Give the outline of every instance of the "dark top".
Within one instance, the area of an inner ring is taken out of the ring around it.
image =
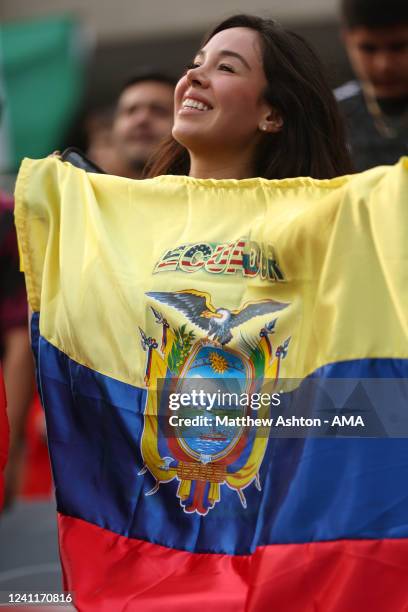
[[[395,164],[401,156],[408,155],[408,117],[404,128],[399,128],[399,134],[395,137],[387,137],[380,133],[372,116],[368,110],[359,83],[355,81],[351,81],[336,89],[334,93],[345,121],[348,142],[355,170],[362,171],[375,166]],[[399,116],[387,116],[387,123],[394,125],[398,124]],[[404,111],[408,113],[408,103]]]

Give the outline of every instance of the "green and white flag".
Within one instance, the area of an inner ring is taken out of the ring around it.
[[[7,23],[0,26],[0,95],[2,110],[0,126],[0,173],[11,173],[15,171],[23,157],[42,157],[57,149],[73,117],[82,97],[85,48],[81,29],[75,19],[65,16],[32,21]]]

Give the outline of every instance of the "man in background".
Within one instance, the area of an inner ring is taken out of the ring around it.
[[[402,156],[408,154],[408,0],[341,0],[342,38],[357,80],[351,81],[336,90],[335,93],[345,120],[349,144],[356,172],[375,166],[394,163]]]
[[[157,72],[151,72],[138,75],[127,81],[120,92],[113,120],[112,133],[112,145],[115,159],[114,168],[103,168],[108,172],[135,179],[140,178],[147,160],[161,141],[170,134],[173,123],[173,102],[175,82],[172,78]]]

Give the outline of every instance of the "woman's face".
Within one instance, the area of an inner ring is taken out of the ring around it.
[[[225,30],[218,33],[197,53],[192,66],[177,84],[175,92],[175,118],[173,130],[173,137],[191,152],[207,152],[214,154],[229,150],[241,151],[254,149],[259,140],[261,132],[265,127],[271,109],[262,96],[267,84],[262,61],[261,46],[257,32],[251,29],[238,27]]]

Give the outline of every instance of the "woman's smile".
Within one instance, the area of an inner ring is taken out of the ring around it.
[[[192,94],[188,93],[184,96],[181,107],[178,112],[184,114],[190,114],[191,111],[195,111],[192,113],[196,115],[196,111],[200,111],[200,112],[212,110],[213,106],[205,99],[197,94]]]

